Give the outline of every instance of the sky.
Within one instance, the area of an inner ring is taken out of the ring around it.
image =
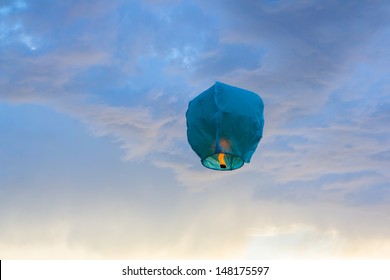
[[[0,0],[0,259],[194,259],[389,259],[390,252],[390,1],[242,0],[183,1],[177,0],[128,0],[97,1]],[[265,103],[265,120],[264,135],[250,163],[233,172],[218,172],[204,168],[187,142],[185,113],[190,100],[211,86],[218,81],[259,93]]]

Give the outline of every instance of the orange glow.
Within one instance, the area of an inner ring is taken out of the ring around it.
[[[226,168],[226,164],[224,159],[225,155],[222,153],[221,152],[218,156],[218,159],[220,163],[220,167],[222,168]]]
[[[231,146],[230,142],[229,140],[225,138],[221,138],[220,140],[219,138],[219,143],[223,151],[229,150]]]

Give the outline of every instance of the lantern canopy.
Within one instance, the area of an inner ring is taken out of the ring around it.
[[[218,82],[189,102],[188,109],[186,113],[187,125],[187,135],[188,141],[191,147],[200,158],[203,165],[208,168],[216,170],[233,170],[242,167],[245,163],[249,163],[251,158],[257,147],[263,135],[264,119],[263,113],[264,109],[264,104],[260,96],[253,92]]]

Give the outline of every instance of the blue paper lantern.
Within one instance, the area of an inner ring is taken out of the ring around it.
[[[189,144],[195,152],[200,158],[203,165],[208,168],[216,170],[233,170],[242,167],[245,163],[249,163],[251,158],[257,147],[263,135],[264,119],[264,104],[260,96],[253,92],[218,82],[189,102],[188,109],[186,113],[187,123],[187,136]]]

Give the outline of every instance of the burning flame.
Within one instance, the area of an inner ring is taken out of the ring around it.
[[[220,167],[222,168],[226,168],[227,167],[224,159],[225,155],[222,153],[221,152],[218,156],[218,159],[220,163]]]

